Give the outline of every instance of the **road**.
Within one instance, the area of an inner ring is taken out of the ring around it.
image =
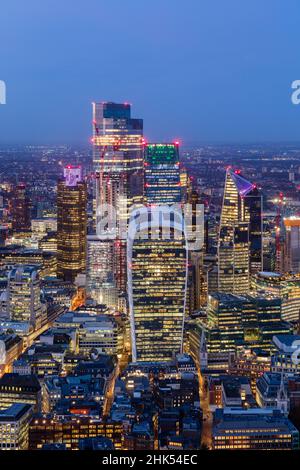
[[[114,371],[114,374],[112,379],[106,392],[106,394],[103,407],[103,414],[104,416],[108,416],[114,399],[114,395],[115,383],[118,377],[123,371],[126,367],[128,363],[128,356],[125,351],[119,360],[117,365]]]
[[[114,399],[114,395],[115,383],[119,374],[119,364],[117,364],[116,368],[115,366],[114,374],[108,387],[106,391],[106,393],[103,408],[103,414],[104,416],[108,416]]]
[[[213,416],[210,410],[209,405],[209,394],[205,386],[203,377],[201,374],[200,369],[198,369],[199,382],[200,400],[201,406],[203,413],[203,423],[202,427],[201,446],[205,446],[209,449],[213,448],[212,447],[212,430]]]

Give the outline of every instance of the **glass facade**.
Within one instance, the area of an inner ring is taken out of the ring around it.
[[[207,350],[209,354],[216,354],[227,351],[236,351],[241,347],[261,348],[267,351],[271,351],[274,347],[272,340],[274,335],[279,334],[289,334],[292,330],[292,325],[281,320],[282,304],[281,300],[277,298],[259,297],[254,297],[249,295],[243,296],[221,293],[215,293],[208,296],[207,318],[207,322],[202,321],[202,327],[206,334],[207,342]]]
[[[116,221],[117,237],[120,238],[120,224],[126,227],[130,207],[134,204],[141,204],[143,199],[143,174],[144,170],[143,159],[143,119],[131,118],[131,104],[125,103],[102,102],[104,103],[93,103],[93,166],[96,173],[95,202],[95,222],[97,226],[99,214],[98,209],[103,204],[108,204],[114,208],[116,213]],[[121,239],[117,243],[111,242],[116,263],[116,270],[114,274],[117,286],[120,292],[126,292],[126,245]]]
[[[249,292],[249,274],[260,270],[262,265],[262,197],[255,185],[249,182],[238,173],[233,171],[229,168],[226,173],[226,176],[220,226],[218,248],[219,269],[218,272],[218,288],[220,292],[232,292],[238,294],[243,294]]]
[[[105,304],[109,307],[115,307],[116,309],[118,295],[114,276],[115,268],[115,264],[113,254],[113,245],[110,240],[102,240],[97,236],[92,235],[87,237],[87,290],[88,296],[94,300],[99,304]]]
[[[76,275],[84,271],[86,267],[86,237],[87,215],[86,209],[87,203],[87,194],[86,183],[82,181],[78,181],[73,185],[69,185],[65,179],[58,182],[57,199],[57,276],[65,280],[74,281]]]
[[[128,245],[128,288],[131,322],[132,345],[133,361],[167,361],[182,350],[184,316],[186,296],[187,268],[187,253],[185,235],[172,229],[169,239],[164,239],[159,226],[156,231],[152,232],[148,239],[146,233],[137,231],[136,236]]]
[[[285,266],[284,267],[286,272],[292,272],[296,273],[300,271],[300,218],[295,216],[294,217],[284,218],[285,236],[285,253],[286,257],[284,262]]]
[[[23,265],[13,269],[9,272],[8,279],[8,309],[11,321],[24,321],[29,322],[33,326],[38,326],[38,323],[42,314],[42,306],[40,298],[41,294],[39,274],[36,267]]]
[[[147,144],[145,148],[145,195],[148,204],[168,204],[179,203],[181,200],[181,188],[179,162],[179,152],[177,144]]]
[[[131,117],[131,107],[128,103],[123,104],[106,102],[104,103],[93,103],[93,159],[94,171],[102,173],[103,179],[99,182],[100,186],[99,190],[103,197],[103,202],[112,202],[114,206],[117,206],[117,198],[123,195],[127,198],[130,205],[135,202],[140,202],[143,194],[143,119],[136,119]]]
[[[281,299],[282,303],[282,317],[284,321],[299,322],[300,299],[300,273],[294,274],[291,273],[281,274],[273,272],[260,272],[251,277],[251,288],[259,295],[260,292],[265,292]]]
[[[15,187],[12,199],[12,206],[11,210],[12,216],[12,229],[16,232],[30,230],[31,226],[30,207],[30,202],[27,191],[26,185],[24,183],[20,183]]]

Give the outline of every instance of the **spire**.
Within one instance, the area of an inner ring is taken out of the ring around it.
[[[287,394],[284,382],[284,378],[283,369],[282,367],[281,374],[281,379],[280,386],[277,393],[277,399],[280,400],[286,400],[287,398]]]
[[[280,385],[278,389],[276,403],[277,403],[277,407],[283,414],[288,415],[289,409],[289,400],[287,392],[284,381],[283,367],[281,373],[281,380]]]

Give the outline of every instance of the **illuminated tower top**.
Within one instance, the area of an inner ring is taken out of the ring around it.
[[[127,103],[123,103],[103,102],[99,103],[93,102],[93,140],[94,149],[93,158],[95,170],[99,171],[102,165],[104,172],[111,171],[116,172],[128,169],[137,169],[142,168],[143,119],[131,118],[131,105]]]
[[[244,199],[247,196],[256,189],[256,185],[251,183],[247,180],[241,175],[239,170],[235,170],[235,171],[228,167],[226,174],[223,203],[221,215],[221,225],[226,225],[231,223],[243,221],[245,220]]]
[[[181,202],[181,187],[179,161],[179,146],[177,142],[175,143],[163,143],[147,144],[145,147],[145,193],[148,204],[172,204]]]
[[[67,165],[64,169],[64,177],[66,186],[72,187],[78,185],[76,184],[82,181],[82,170],[81,166],[77,166]]]

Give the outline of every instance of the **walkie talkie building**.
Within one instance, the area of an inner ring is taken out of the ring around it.
[[[186,296],[187,268],[187,248],[183,220],[181,215],[168,206],[160,206],[153,208],[145,207],[136,212],[137,219],[132,219],[129,229],[129,238],[127,246],[128,264],[128,290],[130,310],[132,351],[133,361],[167,361],[182,351],[184,317]],[[170,227],[168,227],[168,213],[170,217]]]

